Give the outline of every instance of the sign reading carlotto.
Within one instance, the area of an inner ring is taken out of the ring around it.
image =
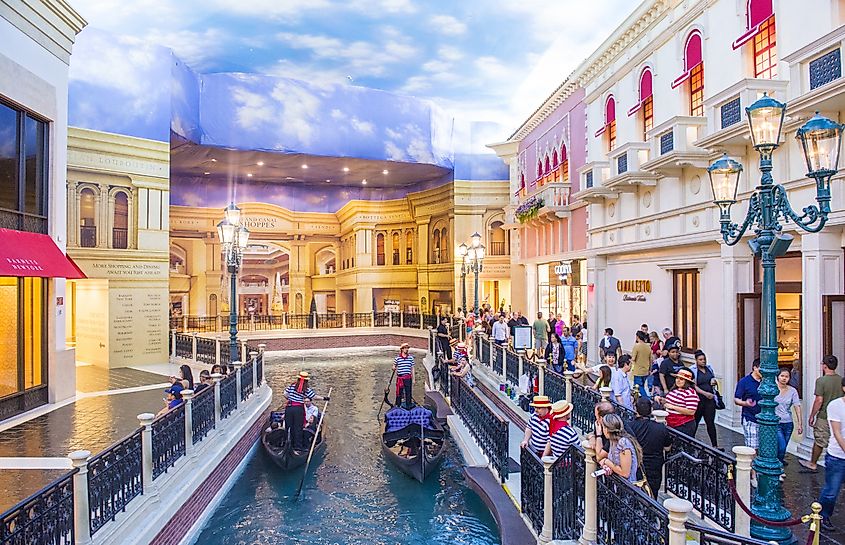
[[[618,280],[616,286],[619,293],[651,293],[651,281],[647,280]]]

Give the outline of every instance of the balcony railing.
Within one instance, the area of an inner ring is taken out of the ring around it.
[[[97,231],[96,226],[80,226],[80,247],[92,248],[97,246]]]
[[[493,241],[489,243],[488,255],[495,256],[500,256],[509,255],[506,251],[506,243],[503,241]]]
[[[112,247],[116,249],[128,249],[128,230],[125,228],[113,228],[112,233]]]

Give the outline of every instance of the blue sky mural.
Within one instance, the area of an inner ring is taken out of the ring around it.
[[[459,2],[448,0],[137,0],[118,2],[97,0],[72,0],[74,7],[94,26],[121,36],[171,48],[176,56],[199,73],[236,72],[268,74],[303,80],[313,83],[361,86],[434,99],[442,108],[474,120],[495,121],[506,127],[498,139],[503,138],[551,92],[574,67],[615,28],[632,7],[632,0],[463,0]],[[119,63],[103,64],[99,78],[140,85],[132,74],[120,74]]]

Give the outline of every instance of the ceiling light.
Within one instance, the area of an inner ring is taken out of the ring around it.
[[[343,167],[343,172],[347,173],[351,170],[347,167]]]
[[[211,162],[217,162],[217,159],[213,158],[211,158]]]
[[[382,174],[386,175],[389,174],[389,171],[385,169],[385,170],[382,171]]]
[[[304,169],[308,169],[308,165],[306,164],[304,164],[300,166],[302,167],[300,168]]]
[[[210,175],[210,172],[205,172],[202,174],[206,175]]]
[[[257,166],[263,166],[265,163],[262,161],[258,161],[257,164]]]
[[[247,177],[251,177],[254,175],[251,173],[247,173]]]
[[[362,180],[362,185],[366,185],[367,184],[367,180],[365,179]]]
[[[330,179],[326,179],[326,182],[329,183],[332,181]]]

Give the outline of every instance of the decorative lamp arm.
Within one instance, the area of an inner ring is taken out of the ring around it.
[[[810,205],[802,209],[803,214],[799,215],[791,206],[786,189],[782,185],[778,184],[773,187],[773,205],[776,211],[782,215],[784,219],[793,221],[796,225],[805,231],[812,233],[816,233],[822,230],[827,221],[830,210],[830,195],[829,190],[825,191],[819,191],[816,198],[818,205]]]
[[[721,226],[721,234],[725,243],[730,246],[736,245],[742,238],[747,230],[759,219],[761,212],[760,198],[756,192],[750,197],[749,206],[745,219],[741,225],[731,222],[729,212],[722,211],[720,220]]]

